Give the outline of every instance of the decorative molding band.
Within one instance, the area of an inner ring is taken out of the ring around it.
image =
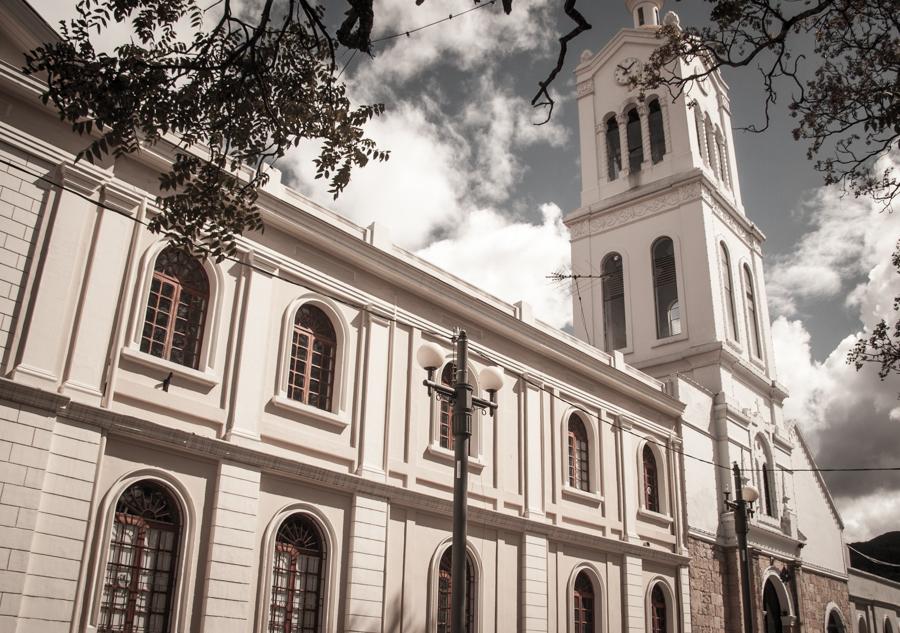
[[[761,254],[761,240],[758,231],[754,231],[755,227],[751,222],[749,230],[744,226],[727,210],[721,205],[714,194],[712,189],[704,184],[701,188],[701,198],[711,209],[715,215],[742,239],[754,251]]]
[[[584,97],[594,93],[594,82],[592,77],[586,81],[581,82],[577,84],[576,89],[576,94],[578,98]]]
[[[694,181],[674,188],[666,193],[613,209],[609,211],[588,213],[581,220],[569,225],[570,234],[572,239],[593,235],[648,217],[673,209],[685,203],[701,197],[701,183]]]

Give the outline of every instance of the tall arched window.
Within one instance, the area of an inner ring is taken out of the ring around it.
[[[733,285],[729,254],[724,242],[720,242],[720,263],[722,271],[722,280],[725,297],[725,309],[728,332],[728,336],[732,337],[735,341],[739,340],[738,333],[736,327],[736,315]]]
[[[715,146],[715,141],[714,130],[710,119],[708,115],[706,115],[704,123],[706,142],[707,161],[714,174],[716,170],[717,154]]]
[[[655,456],[650,446],[645,444],[642,453],[644,506],[648,511],[660,512],[658,468]]]
[[[268,629],[269,633],[319,633],[322,616],[324,593],[324,571],[326,556],[325,544],[320,531],[311,519],[301,514],[295,514],[286,519],[279,529],[276,537]]]
[[[705,153],[705,144],[703,130],[703,120],[699,104],[695,101],[693,104],[695,129],[698,146],[698,151],[701,158],[708,163],[708,157]]]
[[[617,118],[613,116],[607,120],[606,127],[606,137],[608,165],[608,174],[609,180],[616,180],[622,167],[620,133]]]
[[[657,163],[661,161],[666,152],[666,148],[663,124],[663,118],[661,108],[658,99],[654,99],[649,104],[648,113],[649,111],[648,119],[651,149],[651,159],[653,163]]]
[[[451,633],[452,577],[452,548],[447,548],[441,558],[439,567],[437,617],[437,633]],[[466,633],[472,633],[476,630],[475,626],[477,590],[477,581],[474,564],[468,551],[466,557],[466,617]]]
[[[579,416],[573,414],[570,418],[568,424],[568,482],[571,487],[586,491],[590,490],[589,461],[589,453],[587,433],[583,422]]]
[[[884,628],[883,626],[884,633],[893,633],[893,629],[891,623],[889,619],[885,618],[884,623]]]
[[[586,572],[582,571],[577,576],[575,580],[573,592],[573,611],[574,633],[594,633],[595,612],[595,601],[593,584]]]
[[[743,268],[745,280],[745,295],[748,323],[748,327],[751,351],[758,358],[762,357],[761,351],[758,322],[757,309],[754,290],[753,279],[749,266],[745,264]]]
[[[667,616],[667,606],[665,593],[659,583],[656,583],[651,591],[650,610],[650,629],[651,633],[667,633],[668,629]]]
[[[452,403],[441,397],[440,402],[439,443],[442,448],[454,449],[454,439],[452,426],[454,412]],[[441,375],[441,384],[452,388],[454,386],[456,369],[454,363],[448,363],[444,368]]]
[[[763,501],[763,511],[766,515],[774,517],[774,505],[772,495],[770,480],[772,474],[767,463],[763,463],[761,468],[762,490],[761,492]]]
[[[836,608],[832,608],[829,613],[827,621],[827,627],[826,629],[827,633],[844,633],[844,628],[843,623],[838,613]]]
[[[656,312],[657,337],[661,339],[681,333],[681,318],[678,298],[677,281],[673,241],[667,237],[662,237],[655,241],[652,248],[653,266],[653,276]]]
[[[287,397],[327,411],[331,409],[334,376],[336,341],[335,331],[332,323],[322,310],[312,304],[303,304],[295,315],[288,373]]]
[[[184,251],[171,246],[164,249],[157,257],[151,282],[140,346],[141,351],[166,360],[195,369],[199,367],[200,354],[207,308],[209,301],[209,284],[207,276],[200,262]]]
[[[181,519],[177,504],[167,490],[157,482],[144,480],[127,487],[118,500],[112,529],[97,632],[167,633],[170,629],[170,616],[173,606],[176,567],[181,531]]]
[[[782,610],[777,592],[771,580],[768,580],[765,586],[763,596],[764,622],[764,633],[782,633]]]
[[[637,108],[633,108],[626,114],[626,131],[629,161],[629,167],[631,174],[640,171],[642,163],[644,159],[643,154],[642,135],[640,117]]]
[[[623,268],[621,255],[617,253],[611,253],[605,257],[601,265],[602,279],[603,311],[604,333],[605,338],[604,347],[605,351],[610,352],[626,347],[627,343],[625,312],[625,302]]]
[[[730,187],[730,182],[728,164],[725,142],[720,133],[717,137],[716,142],[718,152],[719,164],[719,173],[721,181],[725,184]]]

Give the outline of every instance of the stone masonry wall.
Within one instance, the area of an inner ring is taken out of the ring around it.
[[[825,626],[826,608],[830,602],[835,603],[840,611],[845,630],[850,631],[854,628],[850,619],[851,612],[850,608],[848,586],[846,581],[835,579],[806,570],[802,570],[800,574],[801,593],[801,608],[802,625],[804,633],[810,633],[823,631]]]
[[[726,630],[725,598],[724,597],[726,562],[723,550],[717,545],[689,537],[686,542],[691,560],[689,567],[691,599],[691,621],[693,633],[720,633]]]

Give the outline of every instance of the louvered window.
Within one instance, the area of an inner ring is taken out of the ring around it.
[[[727,327],[728,330],[727,335],[737,341],[739,340],[738,333],[736,327],[736,317],[734,293],[730,263],[730,258],[726,247],[724,243],[720,243],[720,260],[723,288],[725,296],[725,307]]]
[[[661,107],[658,100],[654,100],[650,102],[648,110],[648,120],[651,149],[651,158],[653,163],[657,163],[661,161],[666,152],[666,148]]]
[[[622,167],[620,133],[617,118],[614,116],[607,120],[606,127],[606,135],[608,166],[608,176],[609,180],[614,180],[618,177]]]
[[[748,323],[748,327],[751,351],[758,358],[762,357],[761,351],[758,320],[753,281],[752,275],[748,266],[744,264],[745,290],[745,295]]]
[[[166,633],[170,631],[170,616],[173,606],[175,577],[181,529],[180,515],[176,504],[164,488],[153,481],[142,481],[129,487],[118,500],[112,529],[97,633]]]
[[[209,282],[201,263],[184,251],[168,246],[159,255],[156,260],[147,303],[140,347],[141,351],[166,360],[195,369],[199,367],[200,354],[209,296]]]
[[[626,115],[626,130],[629,160],[629,167],[631,174],[640,171],[642,163],[644,159],[643,152],[642,137],[640,117],[636,108],[632,108]]]
[[[660,512],[659,494],[657,462],[652,450],[647,444],[642,451],[643,473],[644,497],[644,504],[646,509],[651,511]]]
[[[582,420],[576,415],[571,415],[568,424],[568,482],[571,487],[586,491],[590,490],[589,463],[589,452],[587,434]]]
[[[284,521],[277,533],[274,556],[269,615],[269,633],[319,633],[324,594],[324,572],[326,557],[325,545],[318,529],[311,520],[302,515],[293,515]]]
[[[439,568],[437,616],[437,633],[451,633],[452,581],[452,548],[447,548],[441,558]],[[470,556],[467,551],[466,558],[466,581],[465,585],[466,601],[465,629],[467,633],[475,631],[476,602],[477,596],[477,580],[475,572],[475,568]]]
[[[657,338],[661,339],[681,333],[681,316],[678,296],[676,271],[673,242],[669,237],[658,238],[652,247],[653,263],[653,274],[656,314]]]
[[[574,629],[575,633],[594,633],[595,611],[595,601],[593,585],[586,572],[581,571],[577,576],[574,584],[573,607],[573,612]]]
[[[309,304],[304,304],[297,311],[294,322],[289,363],[287,392],[288,398],[325,410],[331,410],[334,377],[336,342],[335,330],[330,320],[321,309]]]
[[[603,311],[604,323],[604,350],[610,352],[626,347],[627,343],[626,331],[624,281],[622,259],[618,253],[611,253],[604,258],[601,268],[602,274]]]
[[[761,468],[763,507],[764,513],[768,516],[774,517],[774,505],[771,491],[770,480],[772,474],[767,463],[763,463]]]

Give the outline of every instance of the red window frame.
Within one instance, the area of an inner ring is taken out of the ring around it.
[[[655,455],[649,445],[645,445],[642,454],[644,485],[644,501],[646,509],[651,511],[660,512],[658,480],[658,468]]]
[[[332,403],[336,348],[336,334],[331,321],[322,310],[313,305],[305,304],[298,309],[295,316],[288,369],[287,395],[289,399],[301,402],[323,410],[331,410]]]
[[[593,633],[594,629],[595,615],[594,611],[595,605],[593,584],[585,571],[583,571],[578,574],[575,581],[573,593],[573,611],[574,633]]]
[[[589,456],[589,450],[586,430],[583,421],[576,415],[572,415],[568,423],[568,480],[571,487],[585,491],[590,491]]]
[[[153,482],[143,481],[130,486],[119,498],[110,537],[110,543],[97,631],[101,633],[167,633],[170,629],[170,618],[174,594],[180,536],[180,519],[176,504],[162,487]]]
[[[437,614],[436,613],[437,633],[451,633],[452,577],[452,548],[447,548],[442,555],[439,566]],[[466,632],[471,633],[475,632],[475,620],[476,606],[475,602],[477,583],[474,566],[470,556],[467,551],[466,560]]]
[[[201,263],[187,253],[173,247],[167,247],[157,256],[146,305],[145,317],[140,346],[141,351],[166,360],[195,369],[199,368],[200,357],[209,298],[209,282]]]
[[[324,592],[323,584],[326,555],[324,543],[317,527],[306,516],[294,515],[285,520],[277,533],[273,564],[268,633],[318,633],[320,629]]]

